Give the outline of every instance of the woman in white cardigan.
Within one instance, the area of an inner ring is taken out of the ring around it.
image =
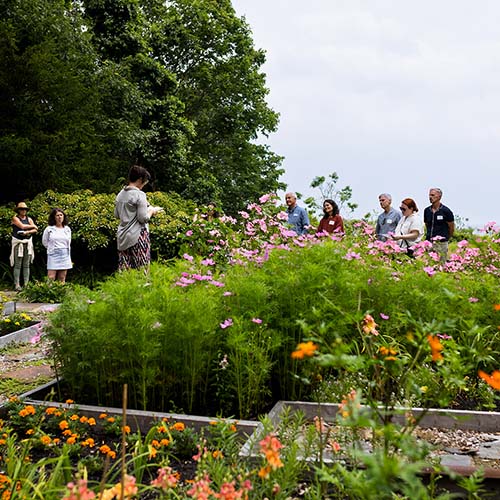
[[[49,225],[43,232],[42,243],[47,249],[47,270],[49,279],[65,282],[68,269],[72,269],[71,254],[71,230],[69,226],[67,217],[63,210],[59,208],[54,208],[50,213],[48,221]]]

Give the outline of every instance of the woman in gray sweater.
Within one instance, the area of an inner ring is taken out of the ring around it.
[[[146,169],[135,164],[129,170],[128,185],[124,187],[116,197],[114,215],[121,220],[117,232],[117,244],[119,261],[118,266],[120,270],[135,269],[149,265],[151,258],[148,223],[151,217],[163,209],[149,206],[145,194],[142,190],[150,180],[151,176]]]

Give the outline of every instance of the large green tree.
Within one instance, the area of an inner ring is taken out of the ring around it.
[[[279,116],[266,105],[267,90],[263,73],[264,53],[254,48],[248,24],[237,17],[229,0],[65,0],[4,0],[0,20],[0,165],[16,187],[3,198],[17,192],[30,197],[48,188],[66,191],[81,187],[102,191],[115,190],[117,179],[125,174],[129,163],[139,161],[153,171],[157,189],[177,192],[188,198],[203,201],[214,198],[222,201],[226,209],[234,210],[260,193],[278,188],[281,158],[256,140],[276,130]]]

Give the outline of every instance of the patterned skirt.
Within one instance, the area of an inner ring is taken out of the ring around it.
[[[142,228],[138,242],[133,246],[121,251],[118,251],[118,268],[120,271],[140,268],[149,265],[151,260],[149,231],[145,228]]]

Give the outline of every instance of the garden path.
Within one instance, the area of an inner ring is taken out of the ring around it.
[[[49,348],[47,340],[42,338],[37,344],[26,343],[9,345],[0,350],[0,404],[6,402],[9,397],[21,394],[48,381],[54,377],[52,362],[49,356]],[[43,319],[48,309],[53,308],[54,304],[17,302],[16,293],[11,291],[1,291],[10,299],[6,304],[7,312],[25,312],[35,319]]]

